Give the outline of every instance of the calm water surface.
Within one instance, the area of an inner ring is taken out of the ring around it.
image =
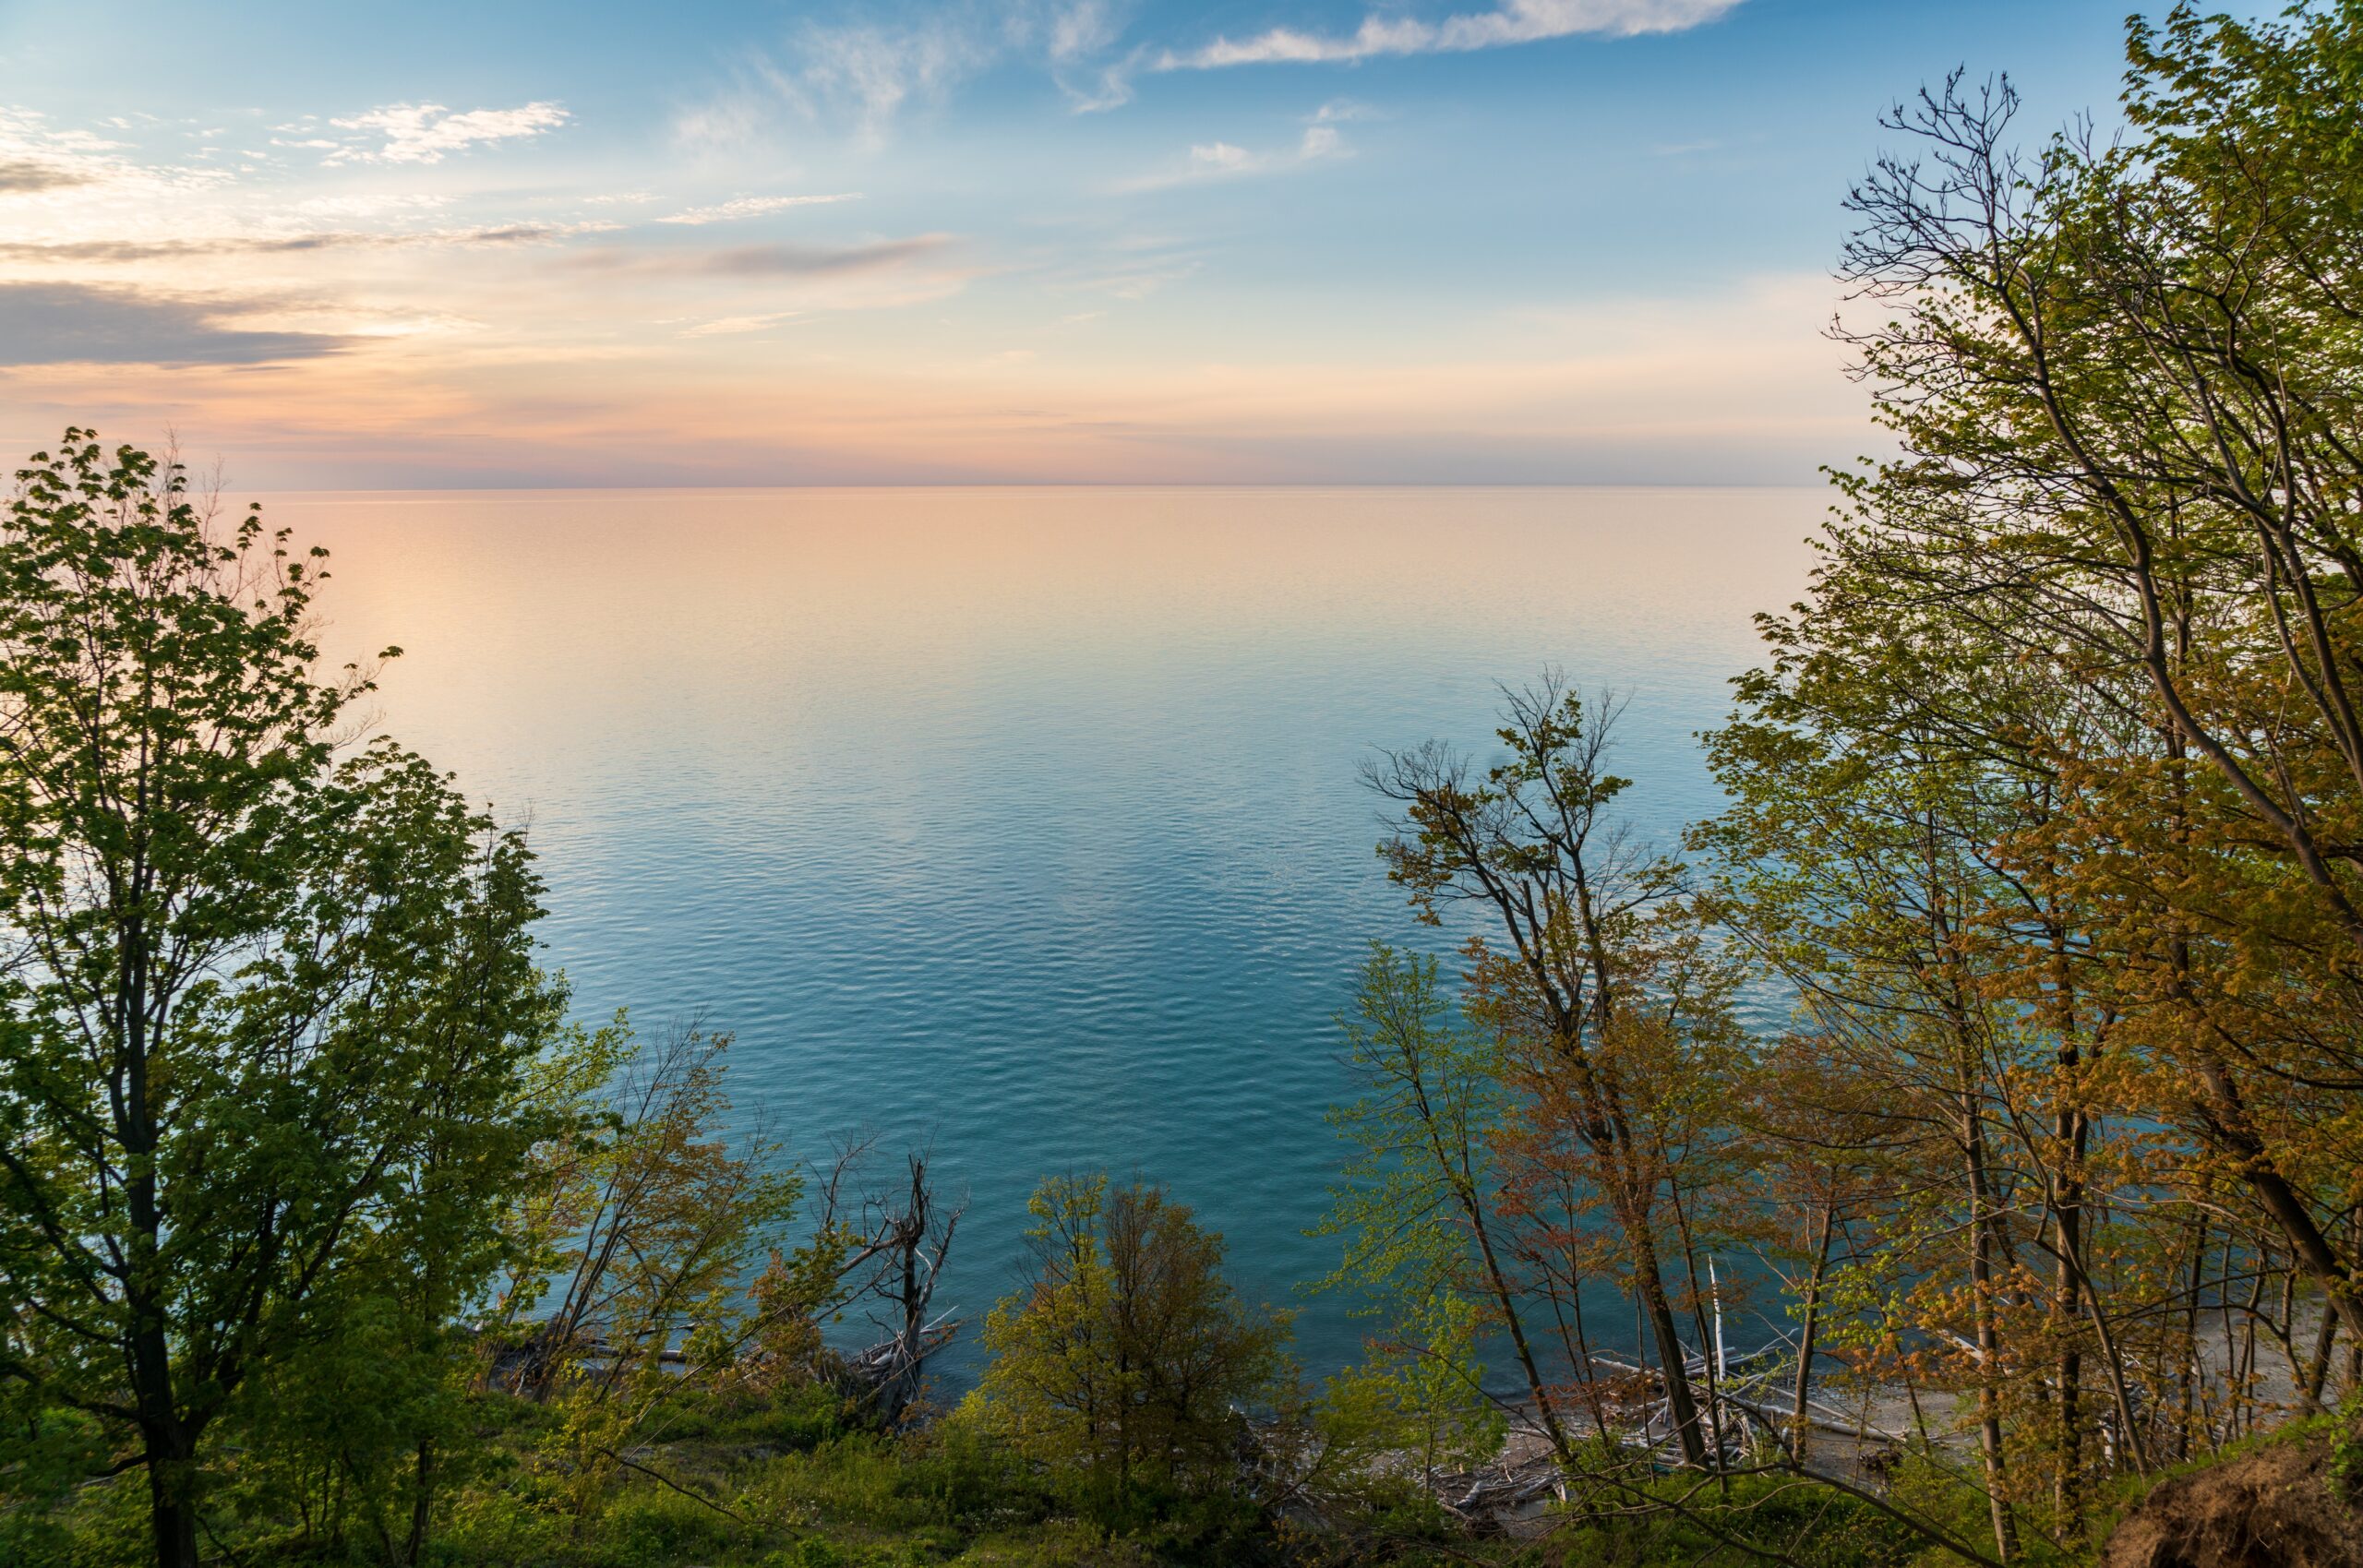
[[[1228,1237],[1238,1278],[1276,1302],[1335,1263],[1335,1243],[1309,1238],[1339,1153],[1322,1110],[1346,1093],[1333,1022],[1367,940],[1422,940],[1373,854],[1378,819],[1355,773],[1373,747],[1488,739],[1494,686],[1550,664],[1632,695],[1622,759],[1642,821],[1666,835],[1715,804],[1693,736],[1725,712],[1725,681],[1755,656],[1749,616],[1797,597],[1821,491],[1629,489],[1344,490],[806,490],[414,494],[271,497],[268,513],[335,551],[326,642],[339,659],[399,642],[378,698],[379,724],[532,828],[551,887],[546,940],[589,1020],[628,1004],[645,1025],[697,1012],[735,1035],[735,1096],[815,1154],[853,1132],[933,1147],[940,1174],[971,1199],[942,1301],[979,1318],[1021,1260],[1025,1196],[1042,1174],[1102,1167],[1161,1178]],[[1299,1348],[1314,1371],[1348,1359],[1357,1333],[1338,1302],[1310,1303]]]

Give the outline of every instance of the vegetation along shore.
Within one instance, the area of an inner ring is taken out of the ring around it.
[[[534,939],[546,895],[528,838],[395,741],[357,742],[376,666],[325,667],[313,640],[330,562],[258,509],[219,516],[174,462],[74,428],[19,469],[0,542],[0,1562],[34,1566],[1147,1564],[2337,1564],[2363,1555],[2363,5],[2327,0],[2260,23],[2177,12],[2130,26],[2124,136],[2030,135],[2008,82],[1949,78],[1895,108],[1895,150],[1852,191],[1843,339],[1898,452],[1841,468],[1806,598],[1761,622],[1762,657],[1704,745],[1726,805],[1672,843],[1637,832],[1616,750],[1619,700],[1553,670],[1504,688],[1494,743],[1476,755],[1408,735],[1366,771],[1389,823],[1378,857],[1434,941],[1371,949],[1338,1028],[1358,1091],[1330,1110],[1341,1155],[1324,1232],[1367,1332],[1356,1364],[1310,1372],[1291,1357],[1289,1309],[1234,1286],[1220,1237],[1152,1172],[1048,1175],[1020,1287],[986,1312],[953,1312],[962,1209],[919,1149],[788,1147],[731,1081],[729,1020],[582,1022]],[[973,1388],[930,1373],[954,1335],[982,1351]]]

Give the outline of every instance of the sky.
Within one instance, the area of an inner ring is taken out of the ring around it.
[[[1848,229],[1842,196],[1883,147],[1881,107],[1959,65],[2019,84],[2029,140],[2079,112],[2109,124],[2121,84],[2124,0],[1231,0],[1185,6],[1106,0],[559,3],[0,0],[0,442],[26,453],[73,424],[180,450],[240,489],[942,483],[1800,484],[1875,443],[1826,325],[1843,302],[1829,273]]]

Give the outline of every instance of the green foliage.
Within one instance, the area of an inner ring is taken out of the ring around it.
[[[1711,1485],[1666,1478],[1601,1493],[1597,1506],[1570,1514],[1540,1544],[1480,1539],[1411,1490],[1357,1513],[1345,1528],[1275,1524],[1255,1499],[1233,1493],[1165,1494],[1144,1485],[1137,1516],[1117,1520],[1049,1483],[1038,1466],[966,1422],[887,1435],[842,1425],[811,1447],[782,1454],[746,1437],[805,1419],[810,1403],[761,1392],[726,1402],[699,1400],[706,1425],[633,1450],[637,1458],[686,1490],[628,1470],[614,1476],[589,1528],[579,1528],[564,1479],[545,1470],[537,1436],[553,1413],[530,1402],[495,1394],[470,1406],[471,1427],[485,1446],[481,1462],[452,1483],[425,1561],[443,1568],[762,1568],[822,1562],[895,1568],[956,1563],[970,1568],[1230,1568],[1234,1564],[1335,1568],[1363,1564],[1708,1562],[1717,1535],[1776,1547],[1816,1568],[1897,1568],[1909,1558],[1890,1520],[1829,1493],[1763,1478],[1735,1481],[1727,1498]],[[120,1482],[83,1489],[8,1561],[71,1568],[125,1568],[148,1557],[143,1489]],[[292,1539],[273,1525],[220,1514],[214,1525],[221,1556],[253,1568],[381,1568],[384,1547],[359,1529],[343,1540]]]
[[[1340,1021],[1347,1038],[1346,1059],[1366,1092],[1327,1114],[1350,1150],[1318,1234],[1341,1237],[1345,1256],[1320,1288],[1353,1290],[1364,1299],[1357,1311],[1373,1321],[1364,1360],[1326,1383],[1318,1418],[1337,1466],[1384,1476],[1391,1453],[1408,1453],[1421,1476],[1475,1466],[1497,1452],[1506,1424],[1486,1394],[1478,1349],[1488,1321],[1468,1293],[1480,1263],[1472,1225],[1486,1202],[1488,1149],[1504,1095],[1492,1044],[1453,1024],[1434,962],[1375,945],[1360,978],[1354,1012]]]
[[[1374,945],[1358,981],[1354,1012],[1338,1020],[1346,1039],[1346,1061],[1365,1092],[1326,1112],[1328,1121],[1350,1148],[1318,1234],[1342,1238],[1345,1255],[1323,1288],[1349,1288],[1421,1299],[1458,1277],[1471,1251],[1468,1213],[1489,1180],[1486,1141],[1499,1118],[1504,1093],[1493,1044],[1454,1024],[1434,960]]]
[[[1715,1488],[1694,1478],[1664,1478],[1624,1490],[1595,1512],[1574,1514],[1561,1547],[1568,1560],[1601,1568],[1647,1564],[1757,1561],[1767,1555],[1819,1568],[1900,1568],[1922,1561],[1927,1542],[1880,1511],[1799,1478],[1749,1477]]]
[[[767,1370],[761,1347],[818,1347],[811,1319],[846,1241],[830,1225],[786,1262],[782,1237],[803,1191],[800,1179],[760,1130],[731,1143],[723,1061],[729,1041],[691,1025],[636,1047],[621,1016],[611,1028],[588,1038],[583,1061],[554,1067],[546,1088],[561,1095],[568,1135],[544,1143],[534,1180],[511,1210],[511,1267],[495,1316],[497,1341],[516,1347],[515,1363],[501,1373],[504,1385],[549,1403],[555,1418],[542,1440],[569,1482],[578,1517],[595,1513],[628,1450],[661,1430],[688,1399],[727,1388]],[[749,1289],[746,1281],[767,1253],[774,1265]],[[517,1319],[531,1307],[538,1320],[522,1332]]]
[[[1137,1184],[1111,1189],[1104,1177],[1050,1179],[1030,1201],[1038,1273],[1032,1283],[992,1311],[982,1338],[995,1359],[961,1412],[969,1420],[1005,1438],[1015,1450],[1076,1479],[1109,1507],[1128,1506],[1137,1490],[1208,1490],[1233,1471],[1246,1413],[1275,1406],[1293,1393],[1293,1370],[1285,1354],[1289,1315],[1242,1300],[1221,1274],[1222,1240],[1196,1226],[1190,1211],[1157,1188]]]
[[[2354,95],[2363,10],[2324,3],[2254,23],[2183,7],[2129,24],[2129,135],[2105,146],[2073,126],[2023,153],[2012,146],[2013,91],[1948,78],[1889,116],[1913,149],[1883,159],[1848,198],[1860,222],[1842,270],[1879,308],[1850,337],[1895,453],[1845,473],[1807,601],[1764,623],[1769,664],[1740,681],[1741,712],[1709,745],[1732,807],[1693,840],[1718,856],[1721,913],[1803,1001],[1754,1114],[1793,1184],[1841,1234],[1828,1280],[1829,1341],[1861,1376],[1959,1395],[1942,1422],[1974,1442],[1982,1500],[1948,1526],[2006,1560],[2082,1534],[2094,1492],[2282,1418],[2257,1387],[2258,1325],[2229,1326],[2240,1278],[2297,1370],[2299,1321],[2319,1312],[2363,1337],[2356,1070],[2361,1061],[2363,744],[2355,613],[2363,600],[2363,321],[2350,287],[2363,258],[2363,147]],[[1905,1475],[1934,1516],[1964,1489]]]
[[[1554,675],[1508,698],[1490,767],[1435,745],[1386,758],[1369,781],[1402,810],[1381,856],[1428,923],[1480,913],[1457,1006],[1430,960],[1373,950],[1345,1035],[1361,1092],[1330,1117],[1350,1149],[1325,1227],[1370,1323],[1366,1356],[1308,1406],[1287,1356],[1288,1315],[1245,1302],[1223,1276],[1223,1244],[1159,1188],[1054,1179],[1033,1196],[1035,1277],[986,1322],[991,1367],[953,1419],[900,1430],[821,1332],[894,1229],[849,1225],[830,1179],[800,1245],[786,1239],[804,1187],[762,1129],[731,1136],[721,1035],[562,1028],[565,991],[532,962],[541,889],[526,849],[396,745],[342,746],[366,670],[321,675],[306,630],[322,567],[252,514],[215,529],[172,465],[76,430],[21,471],[0,531],[0,1559],[89,1568],[232,1562],[626,1568],[1526,1561],[1895,1568],[1936,1551],[2020,1565],[2072,1558],[2119,1502],[2199,1454],[2321,1435],[2335,1491],[2363,1473],[2352,1413],[2264,1436],[2258,1335],[2277,1339],[2303,1408],[2363,1337],[2363,5],[2322,0],[2259,24],[2177,8],[2129,25],[2129,137],[2107,148],[2067,133],[2021,158],[2003,140],[2016,99],[1949,79],[1890,120],[1923,153],[1883,161],[1854,193],[1846,279],[1892,313],[1851,339],[1899,453],[1846,473],[1807,604],[1762,624],[1770,653],[1709,747],[1728,808],[1689,840],[1715,861],[1711,890],[1624,832],[1610,700],[1585,701]],[[1916,1428],[1870,1499],[1808,1474],[1805,1422],[1769,1473],[1721,1474],[1733,1387],[1678,1371],[1707,1335],[1698,1263],[1742,1243],[1803,1275],[1794,1382],[1745,1373],[1759,1422],[1815,1391],[1815,1354],[1909,1397]],[[1567,1497],[1546,1544],[1481,1541],[1438,1502],[1437,1479],[1502,1451],[1480,1350],[1506,1342]],[[1636,1298],[1684,1468],[1584,1435],[1631,1418],[1594,1378],[1584,1292],[1613,1282]],[[1755,1042],[1736,1020],[1743,958],[1795,988],[1796,1027]],[[915,1161],[907,1229],[941,1248]],[[927,1317],[905,1245],[908,1343]]]
[[[1661,1369],[1666,1369],[1672,1422],[1687,1464],[1708,1463],[1708,1432],[1688,1378],[1678,1309],[1701,1293],[1700,1251],[1737,1211],[1714,1200],[1738,1165],[1727,1108],[1747,1052],[1731,1007],[1741,972],[1685,896],[1685,868],[1636,838],[1618,806],[1631,782],[1609,771],[1621,704],[1605,695],[1588,700],[1553,669],[1535,682],[1503,693],[1500,759],[1483,767],[1438,742],[1385,757],[1365,781],[1402,812],[1378,851],[1424,921],[1441,925],[1447,906],[1465,904],[1481,916],[1465,945],[1463,1011],[1498,1041],[1501,1112],[1487,1133],[1487,1162],[1500,1173],[1480,1200],[1449,1167],[1467,1162],[1444,1141],[1438,1175],[1454,1190],[1483,1268],[1473,1287],[1505,1334],[1545,1434],[1564,1461],[1573,1443],[1559,1389],[1591,1377],[1580,1324],[1584,1282],[1600,1274],[1618,1274],[1637,1295]],[[1549,1340],[1562,1340],[1567,1376],[1548,1376]]]
[[[204,1480],[199,1445],[248,1386],[354,1329],[398,1347],[393,1364],[433,1384],[450,1317],[487,1275],[498,1251],[496,1215],[541,1124],[518,1094],[526,1067],[554,1037],[565,993],[532,964],[540,885],[522,838],[500,833],[420,759],[381,740],[338,762],[339,717],[369,683],[357,669],[319,680],[306,631],[324,551],[299,556],[252,510],[224,533],[192,506],[178,468],[72,429],[57,454],[35,454],[0,522],[0,1375],[100,1422],[121,1459],[146,1466],[159,1562],[192,1563]]]
[[[1482,1387],[1483,1370],[1478,1357],[1482,1323],[1477,1309],[1466,1297],[1439,1289],[1424,1298],[1403,1303],[1385,1335],[1370,1340],[1368,1359],[1330,1381],[1323,1401],[1330,1422],[1360,1424],[1350,1440],[1333,1427],[1331,1441],[1408,1454],[1418,1475],[1430,1482],[1441,1473],[1476,1469],[1496,1457],[1506,1431],[1506,1418]]]
[[[103,1430],[96,1419],[70,1409],[42,1406],[21,1399],[7,1400],[8,1390],[0,1389],[0,1562],[64,1562],[69,1557],[74,1535],[60,1521],[78,1485],[103,1465],[108,1447]]]

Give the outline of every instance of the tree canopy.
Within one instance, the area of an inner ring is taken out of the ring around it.
[[[539,1125],[517,1095],[524,1070],[558,1029],[564,991],[534,967],[530,934],[541,891],[522,837],[500,832],[418,757],[382,740],[338,756],[351,703],[370,688],[363,670],[319,674],[306,620],[325,552],[298,552],[254,511],[220,529],[193,503],[179,468],[78,429],[22,471],[0,530],[0,1193],[7,1312],[0,1370],[37,1398],[86,1412],[114,1435],[117,1466],[146,1468],[159,1562],[195,1562],[198,1442],[248,1381],[307,1348],[358,1275],[372,1273],[415,1298],[414,1333],[434,1335],[491,1267],[489,1212],[502,1202]]]

